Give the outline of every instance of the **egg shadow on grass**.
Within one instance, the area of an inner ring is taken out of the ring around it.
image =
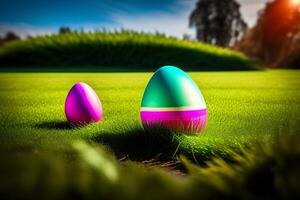
[[[126,158],[130,160],[137,161],[142,161],[151,159],[156,158],[159,160],[168,160],[176,155],[176,150],[179,144],[177,138],[179,136],[165,129],[157,128],[150,130],[145,130],[141,127],[136,127],[129,130],[116,132],[115,133],[103,132],[100,133],[91,138],[92,142],[100,143],[104,145],[110,149],[119,159]]]
[[[75,125],[68,123],[70,122],[64,121],[49,121],[45,122],[39,123],[35,125],[36,128],[52,130],[68,130],[77,129],[82,127],[85,125]]]
[[[182,155],[189,159],[192,162],[198,165],[207,166],[207,162],[215,157],[223,158],[227,162],[234,162],[229,154],[224,153],[222,149],[204,148],[203,151],[194,151],[190,148],[185,148],[181,142],[187,137],[199,137],[199,135],[184,135],[181,133],[175,133],[169,130],[159,127],[145,130],[141,127],[134,127],[129,130],[110,132],[101,132],[93,136],[90,140],[103,145],[113,152],[118,159],[135,161],[140,162],[147,161],[151,161],[159,163],[177,162],[178,165],[175,168],[185,172],[185,168],[182,164],[178,163],[178,157]]]
[[[128,160],[140,162],[148,162],[148,161],[156,163],[177,163],[174,168],[181,171],[185,171],[185,167],[179,162],[178,157],[181,155],[183,155],[193,162],[201,165],[205,165],[205,162],[208,160],[207,153],[205,154],[188,151],[182,146],[181,142],[183,137],[187,136],[179,133],[175,133],[165,129],[159,128],[154,128],[145,130],[141,127],[135,127],[129,130],[116,132],[115,133],[103,132],[96,134],[91,138],[92,142],[100,143],[105,146],[114,153],[117,158],[123,160]],[[192,137],[198,137],[196,136],[189,136]]]

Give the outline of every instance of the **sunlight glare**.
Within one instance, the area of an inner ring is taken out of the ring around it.
[[[291,0],[291,3],[295,6],[300,6],[300,0]]]

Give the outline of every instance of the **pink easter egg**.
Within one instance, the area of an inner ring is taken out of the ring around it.
[[[102,118],[103,112],[101,103],[97,95],[93,89],[88,85],[86,83],[78,82],[71,88],[66,98],[65,105],[65,112],[68,122],[74,124],[84,124],[88,123],[97,122],[101,120]]]

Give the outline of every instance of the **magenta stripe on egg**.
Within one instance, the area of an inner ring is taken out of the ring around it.
[[[141,117],[143,125],[149,127],[157,125],[161,125],[170,128],[178,129],[182,128],[184,130],[189,130],[189,132],[198,132],[202,131],[205,127],[207,122],[207,111],[206,109],[202,109],[200,110],[192,110],[170,111],[150,111],[142,110],[141,113]]]

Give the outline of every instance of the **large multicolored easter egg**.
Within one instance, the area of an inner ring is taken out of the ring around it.
[[[83,124],[100,121],[102,117],[102,106],[100,101],[97,95],[93,89],[88,85],[85,83],[79,82],[74,85],[69,92],[66,99],[65,104],[65,113],[68,121],[73,124]]]
[[[169,66],[164,66],[157,70],[149,82],[144,93],[141,105],[141,112],[140,112],[142,123],[145,129],[157,126],[185,133],[199,133],[205,128],[207,120],[207,113],[205,101],[196,83],[183,71],[177,67]]]

